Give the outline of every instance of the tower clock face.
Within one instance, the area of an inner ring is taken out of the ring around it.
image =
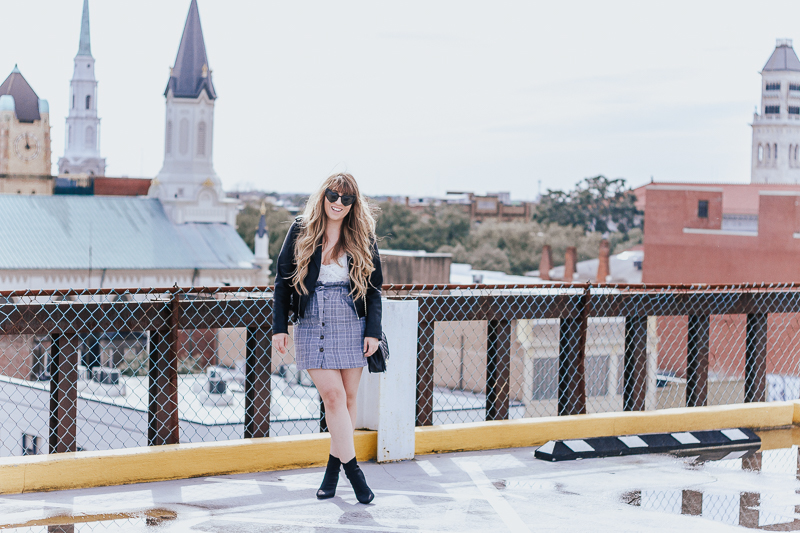
[[[24,161],[30,161],[36,159],[40,153],[41,145],[37,137],[31,133],[23,133],[16,137],[14,144],[14,149],[17,156]]]

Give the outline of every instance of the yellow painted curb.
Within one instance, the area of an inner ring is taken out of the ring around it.
[[[330,443],[329,433],[321,434],[276,437],[208,443],[196,443],[93,452],[83,452],[49,455],[0,458],[0,494],[62,490],[187,478],[322,466],[327,462]],[[355,435],[356,454],[360,461],[375,459],[377,450],[377,433],[372,431],[357,431]]]
[[[204,443],[185,444],[103,451],[0,458],[0,494],[73,489],[170,480],[176,479],[324,466],[330,445],[329,434],[316,434]],[[416,455],[425,454],[536,446],[551,440],[664,432],[721,429],[733,427],[766,428],[787,427],[800,420],[800,400],[783,402],[757,403],[640,412],[608,413],[442,425],[416,428]],[[377,433],[373,431],[357,431],[354,438],[359,461],[375,459],[377,450]],[[770,436],[763,449],[782,447],[800,433],[800,427],[783,434]]]
[[[770,450],[790,448],[794,445],[800,443],[800,427],[793,426],[789,428],[773,430],[759,431],[756,432],[762,440],[760,451]]]
[[[536,446],[551,440],[683,431],[722,429],[734,427],[763,428],[791,426],[800,407],[800,401],[753,403],[706,407],[666,409],[656,411],[604,413],[496,421],[421,427],[416,428],[415,454],[420,455],[436,453]]]

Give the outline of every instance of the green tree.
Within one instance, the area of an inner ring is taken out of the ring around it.
[[[535,222],[554,223],[564,226],[577,226],[588,232],[598,232],[603,233],[615,231],[625,234],[633,228],[641,226],[641,212],[635,206],[636,196],[626,185],[626,181],[621,178],[610,180],[604,176],[598,175],[578,183],[573,191],[549,190],[541,198],[534,216]]]
[[[455,246],[466,239],[470,231],[470,222],[469,215],[458,206],[445,205],[436,207],[432,206],[423,212],[415,212],[405,205],[387,202],[380,204],[380,211],[377,222],[376,233],[381,242],[381,247],[388,249],[421,250],[432,252],[445,245]]]

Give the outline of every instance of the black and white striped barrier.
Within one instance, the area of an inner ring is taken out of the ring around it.
[[[550,441],[536,450],[534,454],[536,458],[549,461],[560,461],[629,455],[660,453],[689,450],[705,450],[719,448],[754,448],[760,446],[761,440],[752,430],[744,428],[733,429],[634,435],[614,437],[602,437],[583,439]]]

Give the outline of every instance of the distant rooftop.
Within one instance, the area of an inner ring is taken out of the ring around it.
[[[774,51],[767,62],[762,71],[800,71],[800,62],[793,48],[791,39],[777,39],[776,43],[776,47]]]
[[[0,195],[0,270],[32,269],[149,269],[252,269],[253,255],[232,226],[217,223],[171,224],[159,200],[145,197],[83,196],[42,196]]]
[[[12,72],[0,86],[0,95],[9,95],[14,98],[16,118],[21,122],[33,122],[41,119],[40,113],[39,98],[23,76],[16,64]]]

